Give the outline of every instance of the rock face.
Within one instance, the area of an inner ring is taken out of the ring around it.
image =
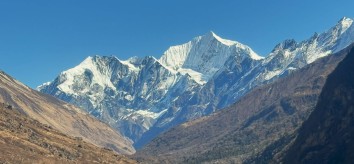
[[[312,163],[316,164],[323,163],[354,163],[354,137],[354,78],[354,67],[353,63],[354,59],[354,49],[351,49],[348,55],[329,76],[323,89],[315,110],[310,116],[308,120],[304,122],[294,143],[286,154],[284,160],[283,158],[284,163]]]
[[[57,130],[65,134],[76,137],[81,137],[85,141],[90,142],[101,147],[106,147],[123,154],[131,154],[135,152],[131,141],[104,123],[98,120],[76,107],[72,105],[57,99],[49,95],[47,95],[31,89],[3,72],[0,72],[0,102],[6,102],[19,112],[44,124],[48,125]]]
[[[183,122],[211,114],[215,111],[226,107],[235,102],[255,87],[269,83],[281,77],[285,77],[295,70],[304,67],[320,58],[339,51],[354,41],[354,27],[350,18],[343,18],[332,28],[321,34],[316,34],[309,39],[299,43],[292,40],[287,40],[277,45],[271,53],[265,58],[258,56],[251,48],[238,42],[223,39],[212,32],[196,38],[187,43],[169,48],[159,60],[152,57],[139,58],[134,57],[124,61],[113,57],[103,57],[97,56],[89,57],[79,65],[69,70],[62,72],[54,81],[44,84],[38,88],[41,92],[50,94],[58,98],[81,107],[91,114],[112,126],[133,140],[138,148],[147,143],[153,138],[162,132]]]
[[[137,160],[144,163],[201,163],[205,162],[212,163],[267,163],[271,162],[278,163],[284,153],[294,140],[298,130],[314,109],[322,89],[326,81],[328,75],[335,69],[337,65],[347,54],[349,49],[354,47],[350,47],[336,54],[331,55],[318,60],[294,72],[287,77],[277,80],[270,84],[256,88],[243,97],[236,103],[225,109],[208,116],[188,122],[173,128],[154,139],[142,149],[135,154]]]
[[[78,138],[71,137],[53,129],[51,126],[45,125],[22,114],[17,112],[15,108],[5,103],[0,103],[0,163],[128,163],[137,163],[135,161],[114,153],[114,152],[108,149],[103,149],[82,140],[82,138],[76,137]]]

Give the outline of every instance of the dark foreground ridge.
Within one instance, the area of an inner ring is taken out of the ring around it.
[[[284,163],[310,163],[314,164],[331,163],[354,163],[354,83],[354,48],[352,48],[347,56],[329,76],[323,89],[318,102],[314,111],[300,129],[299,134],[295,142],[288,152],[284,159]]]

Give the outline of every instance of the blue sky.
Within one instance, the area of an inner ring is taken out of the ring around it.
[[[298,41],[309,38],[314,32],[322,32],[336,24],[338,20],[344,16],[354,18],[354,0],[340,0],[336,1],[322,0],[299,0],[295,1],[273,0],[220,0],[216,1],[206,0],[178,0],[173,1],[163,0],[148,1],[144,0],[106,0],[102,1],[86,0],[62,0],[58,1],[38,0],[0,0],[0,69],[33,88],[44,82],[52,80],[62,71],[73,67],[90,55],[114,55],[121,59],[126,59],[132,56],[144,56],[151,55],[158,58],[169,46],[184,43],[196,36],[203,35],[209,31],[213,31],[220,36],[227,39],[236,40],[249,46],[259,54],[264,56],[268,54],[277,43],[289,38],[293,38]]]

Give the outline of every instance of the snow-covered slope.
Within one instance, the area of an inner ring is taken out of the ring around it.
[[[286,76],[293,71],[306,65],[311,63],[320,58],[339,51],[343,49],[354,42],[354,31],[353,20],[349,18],[342,18],[336,25],[325,32],[320,34],[315,33],[312,37],[299,43],[292,39],[286,40],[276,45],[272,52],[257,66],[252,68],[245,74],[241,77],[237,77],[233,83],[227,86],[223,84],[219,87],[215,85],[216,91],[223,91],[223,100],[217,104],[219,109],[226,106],[231,102],[234,102],[250,90],[256,86],[271,82],[280,77]],[[229,74],[230,71],[225,71],[219,76],[214,79],[218,79],[219,83],[226,83],[231,79],[225,79],[225,74]]]
[[[211,32],[193,39],[188,43],[170,47],[159,60],[152,57],[139,58],[134,57],[124,61],[113,57],[103,57],[99,56],[89,57],[76,67],[63,72],[53,81],[38,87],[41,92],[48,93],[83,108],[88,112],[106,122],[136,142],[138,148],[163,131],[186,121],[210,114],[214,111],[232,104],[256,86],[262,85],[271,82],[280,77],[286,76],[293,71],[306,65],[322,57],[341,50],[354,41],[354,34],[353,19],[343,18],[333,27],[324,33],[316,34],[310,38],[299,43],[293,40],[287,40],[277,45],[271,53],[265,58],[259,56],[251,48],[238,42],[224,39]]]
[[[155,58],[150,56],[140,59],[136,58],[132,58],[125,61],[120,60],[113,56],[109,57],[93,56],[95,57],[89,57],[77,66],[61,73],[53,82],[40,87],[42,92],[48,93],[73,104],[85,109],[89,113],[97,117],[123,132],[126,135],[133,139],[138,138],[140,134],[149,129],[153,124],[157,117],[164,113],[165,109],[158,108],[154,105],[163,100],[170,87],[176,83],[182,76],[162,66]]]
[[[200,84],[206,83],[219,69],[223,68],[226,61],[232,56],[237,56],[240,58],[251,58],[254,60],[260,60],[264,58],[257,55],[252,49],[247,46],[235,41],[226,40],[221,38],[214,33],[210,32],[205,35],[197,37],[191,41],[187,43],[181,45],[175,46],[170,47],[159,60],[162,64],[183,74],[188,74]]]

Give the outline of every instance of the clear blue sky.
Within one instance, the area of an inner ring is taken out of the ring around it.
[[[277,43],[289,38],[293,38],[298,41],[309,38],[314,32],[322,32],[331,27],[343,16],[354,18],[354,0],[298,0],[294,1],[274,0],[180,0],[139,0],[105,0],[101,1],[95,0],[59,0],[55,1],[43,0],[0,0],[0,69],[8,73],[31,87],[35,87],[44,82],[52,80],[62,71],[77,65],[89,55],[114,55],[121,59],[126,59],[132,56],[144,56],[151,55],[158,57],[170,46],[186,42],[196,36],[202,35],[211,30],[223,38],[235,40],[248,45],[261,55],[267,55]]]

